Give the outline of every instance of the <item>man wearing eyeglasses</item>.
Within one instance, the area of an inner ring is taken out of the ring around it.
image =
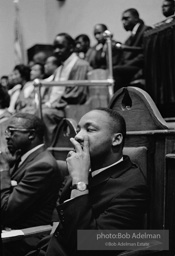
[[[35,226],[50,224],[52,224],[52,214],[55,207],[59,189],[61,184],[61,175],[57,167],[56,161],[50,153],[45,149],[43,140],[44,134],[44,126],[41,120],[35,116],[30,114],[18,113],[11,118],[5,134],[9,151],[13,157],[17,157],[15,163],[10,169],[5,153],[1,152],[0,157],[1,185],[1,223],[3,228],[20,229]],[[18,242],[7,244],[4,248],[4,256],[9,255],[9,249],[15,255],[23,255],[29,251],[37,242],[39,238],[34,240],[34,243],[29,240],[30,239],[20,241],[20,247]]]

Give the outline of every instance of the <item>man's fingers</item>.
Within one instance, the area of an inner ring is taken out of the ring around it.
[[[83,147],[84,151],[89,153],[89,139],[87,135],[85,135],[84,138],[84,146]]]
[[[71,155],[75,153],[75,151],[69,151],[67,157],[67,158],[73,156]]]
[[[73,138],[70,138],[70,140],[72,143],[74,147],[76,152],[79,153],[77,152],[82,152],[82,148],[80,143]]]

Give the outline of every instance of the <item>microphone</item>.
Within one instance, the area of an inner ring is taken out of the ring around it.
[[[104,38],[112,38],[113,36],[113,35],[109,30],[105,30],[103,33]]]
[[[135,52],[139,53],[140,51],[140,53],[143,52],[143,48],[141,47],[128,46],[120,43],[119,42],[115,44],[116,48],[120,50],[126,51]]]

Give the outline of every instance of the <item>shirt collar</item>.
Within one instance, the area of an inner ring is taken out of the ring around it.
[[[23,155],[21,156],[21,160],[19,164],[20,165],[26,160],[29,155],[30,155],[38,149],[44,145],[45,144],[41,144],[33,148],[27,152]]]
[[[140,25],[140,23],[137,23],[134,27],[131,32],[132,35],[135,35]]]
[[[78,55],[77,57],[76,53],[72,53],[63,63],[63,64],[61,65],[66,66],[72,61],[76,58],[77,59],[78,59]]]
[[[105,170],[113,166],[118,164],[123,161],[123,156],[121,159],[114,163],[106,167],[96,170],[92,172],[91,171],[92,177],[93,177]]]

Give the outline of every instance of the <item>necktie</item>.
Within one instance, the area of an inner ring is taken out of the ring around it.
[[[10,172],[11,176],[12,177],[15,173],[18,168],[19,164],[21,160],[21,156],[19,154],[16,159],[15,163]]]

